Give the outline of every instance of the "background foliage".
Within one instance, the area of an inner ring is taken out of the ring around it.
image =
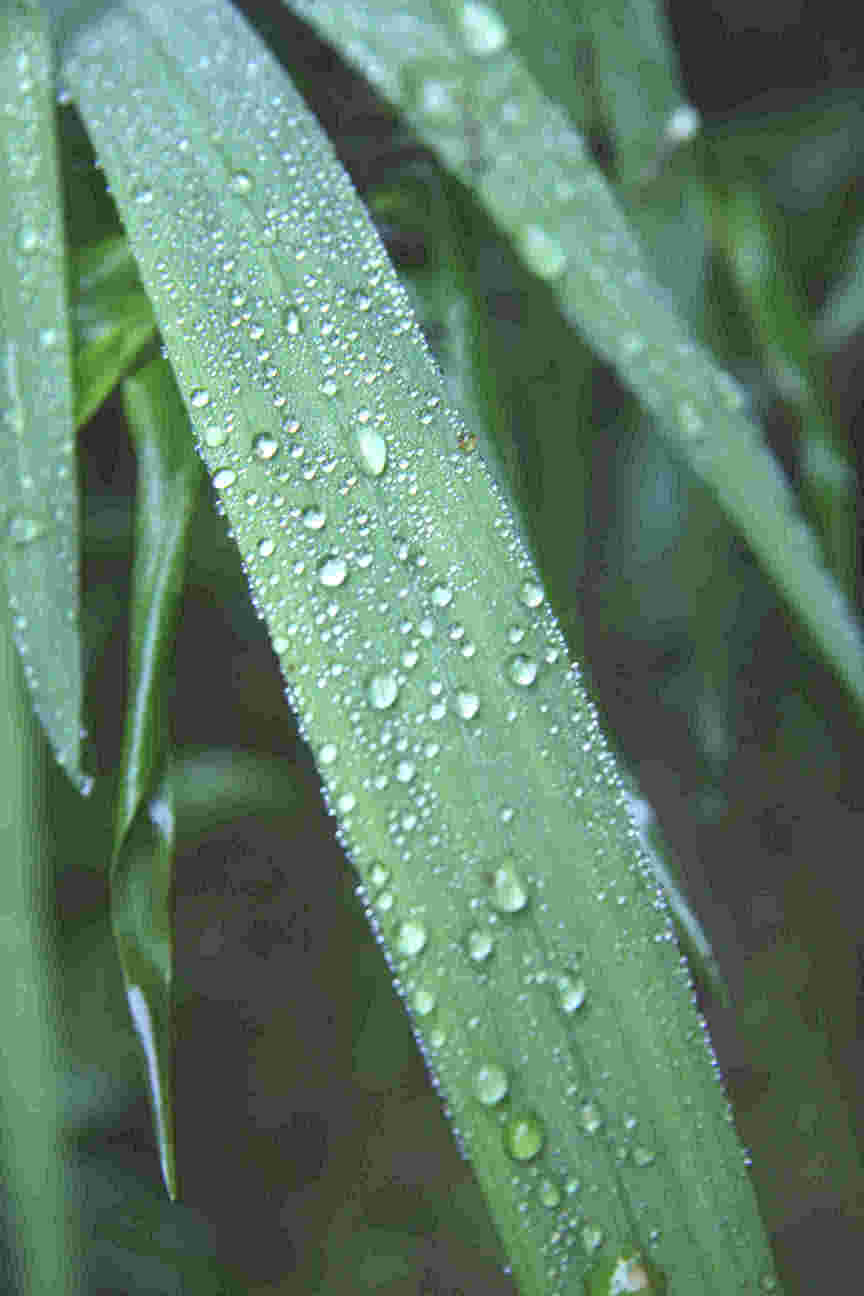
[[[250,604],[238,558],[206,489],[194,515],[169,709],[177,750],[177,1115],[181,1205],[166,1202],[107,913],[108,864],[113,851],[112,777],[121,762],[128,651],[135,456],[116,391],[79,437],[84,513],[83,587],[90,770],[101,778],[85,803],[52,764],[46,774],[46,888],[56,888],[65,1054],[62,1073],[68,1171],[82,1205],[86,1291],[502,1293],[512,1290],[469,1168],[459,1160],[325,816],[310,755],[290,730],[276,662]],[[654,808],[671,857],[713,941],[732,1004],[703,996],[744,1142],[758,1152],[753,1171],[789,1295],[818,1289],[826,1266],[854,1264],[861,1229],[860,1094],[861,730],[838,684],[808,647],[707,492],[644,423],[607,368],[577,364],[546,287],[530,280],[463,188],[445,177],[393,112],[281,5],[241,5],[296,77],[355,179],[414,294],[432,344],[480,357],[466,379],[514,430],[519,461],[503,467],[524,481],[550,585],[572,644],[581,644],[608,731]],[[808,503],[802,429],[819,416],[846,430],[861,481],[862,319],[860,231],[864,222],[862,61],[842,8],[725,3],[669,8],[688,96],[704,115],[703,137],[654,182],[691,167],[709,229],[701,323],[717,354],[749,391],[776,453]],[[68,106],[59,115],[71,245],[78,250],[117,230],[117,218],[79,122]],[[574,409],[570,476],[550,477],[538,428]],[[544,528],[543,507],[557,491],[570,492],[585,524],[557,537]],[[488,314],[481,339],[452,317],[459,275]],[[600,157],[608,145],[607,110],[595,88],[584,120]],[[147,316],[131,282],[127,299],[149,338]],[[848,578],[860,608],[860,577]]]

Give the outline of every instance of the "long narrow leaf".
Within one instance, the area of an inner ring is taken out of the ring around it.
[[[79,633],[78,548],[79,519],[74,447],[73,394],[65,279],[66,265],[56,147],[53,69],[50,44],[35,6],[15,0],[0,9],[0,398],[0,545],[16,639],[34,704],[59,761],[84,792],[89,787],[80,770],[82,672]]]
[[[324,780],[326,796],[363,882],[369,910],[465,1148],[472,1158],[524,1294],[567,1293],[658,1290],[660,1269],[673,1296],[763,1292],[775,1279],[746,1171],[664,906],[641,858],[614,765],[513,523],[467,439],[376,234],[329,146],[278,64],[227,4],[205,0],[139,0],[118,6],[76,40],[65,58],[65,74],[107,172],[204,453]]]
[[[201,464],[194,451],[185,411],[166,362],[158,359],[124,383],[125,404],[138,460],[135,560],[133,578],[129,695],[111,877],[112,920],[132,1017],[145,1053],[163,1177],[170,1197],[177,1197],[173,1102],[173,1039],[172,1020],[174,807],[169,768],[171,739],[165,711],[165,694],[179,609],[188,532],[202,478]]]
[[[793,493],[745,410],[741,390],[693,340],[649,272],[644,256],[579,135],[557,106],[546,100],[510,45],[508,29],[492,6],[484,3],[438,4],[433,0],[369,0],[362,6],[345,6],[337,0],[291,0],[291,7],[334,43],[390,100],[401,107],[424,140],[456,175],[470,185],[530,269],[553,287],[565,317],[580,330],[656,418],[658,427],[709,486],[856,700],[864,709],[864,656],[859,631],[796,506]]]

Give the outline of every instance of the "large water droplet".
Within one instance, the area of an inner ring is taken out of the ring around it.
[[[477,694],[469,691],[459,691],[456,696],[457,709],[462,718],[466,719],[472,719],[477,713],[479,709],[480,701]]]
[[[201,388],[194,388],[190,395],[190,402],[193,407],[198,409],[206,407],[210,401],[210,396],[208,390]]]
[[[368,425],[362,425],[354,430],[354,438],[359,466],[369,475],[378,476],[383,473],[387,460],[387,447],[383,435],[375,428]]]
[[[536,662],[523,654],[518,654],[509,660],[508,673],[511,680],[521,687],[527,687],[534,683],[537,677],[538,667]]]
[[[384,672],[373,675],[368,683],[366,695],[369,703],[374,709],[383,710],[389,708],[396,700],[399,690],[398,682],[392,672]]]
[[[303,524],[307,529],[316,531],[322,529],[326,523],[326,515],[322,509],[315,507],[310,507],[305,510],[302,515],[302,520]]]
[[[218,448],[223,445],[228,441],[230,434],[230,428],[227,426],[211,425],[206,428],[204,434],[204,440],[206,445],[211,448]]]
[[[318,568],[318,578],[321,584],[327,587],[334,588],[342,585],[345,581],[348,570],[346,562],[340,556],[331,556],[323,561]]]
[[[465,44],[469,52],[479,57],[486,57],[498,52],[507,46],[509,39],[508,29],[496,12],[485,4],[471,0],[464,5],[460,14],[460,23]]]
[[[507,1151],[516,1160],[526,1162],[537,1156],[544,1144],[544,1132],[539,1120],[533,1115],[514,1116],[506,1127],[505,1140]]]
[[[493,876],[491,902],[495,908],[504,913],[515,913],[524,909],[528,901],[528,894],[525,886],[519,874],[510,866],[504,866],[497,869]]]
[[[402,922],[396,931],[395,945],[398,952],[407,957],[413,957],[422,952],[426,945],[428,937],[427,929],[423,923],[416,919],[410,919]]]
[[[473,1084],[474,1092],[479,1102],[487,1106],[492,1106],[501,1102],[506,1096],[509,1090],[509,1083],[507,1075],[503,1068],[496,1064],[490,1063],[481,1066],[475,1074]]]
[[[278,453],[279,447],[279,443],[271,434],[259,434],[254,440],[252,444],[252,449],[255,456],[262,461],[267,461],[271,459]]]
[[[217,471],[213,478],[214,485],[219,489],[225,489],[236,483],[236,472],[230,469],[222,469]]]

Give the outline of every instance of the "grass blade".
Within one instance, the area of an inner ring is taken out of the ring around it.
[[[348,8],[334,0],[293,0],[291,7],[320,31],[389,99],[402,108],[422,138],[476,194],[500,228],[508,233],[524,263],[553,288],[562,311],[655,417],[658,428],[710,488],[860,707],[864,710],[864,654],[859,631],[796,506],[793,493],[746,411],[742,391],[694,341],[647,269],[645,259],[599,170],[588,157],[582,139],[557,106],[546,100],[510,46],[509,32],[491,5],[436,6],[431,0],[416,0],[409,10],[392,0],[376,0]]]
[[[0,523],[3,527],[2,556],[16,639],[34,704],[57,758],[83,792],[89,786],[80,769],[82,672],[79,635],[78,506],[74,452],[74,406],[65,279],[65,248],[57,162],[52,57],[47,34],[35,6],[16,0],[0,9],[0,175],[0,410]]]
[[[135,557],[133,583],[129,694],[111,876],[112,921],[132,1017],[145,1054],[163,1177],[172,1201],[177,1195],[173,1102],[173,1032],[172,1019],[174,807],[170,776],[170,737],[165,712],[165,691],[180,603],[188,532],[202,478],[201,466],[193,447],[184,408],[166,362],[156,360],[124,383],[124,400],[138,460]]]
[[[465,434],[370,221],[318,127],[276,62],[227,3],[142,1],[118,7],[71,45],[63,70],[109,177],[199,440],[325,783],[327,801],[363,881],[371,921],[378,932],[526,1296],[620,1290],[622,1276],[655,1291],[636,1256],[651,1254],[673,1293],[778,1290],[753,1196],[664,907],[638,850],[621,783],[515,526],[478,457],[458,448]]]

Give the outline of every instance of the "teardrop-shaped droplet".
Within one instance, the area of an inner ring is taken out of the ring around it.
[[[506,1128],[505,1139],[507,1150],[512,1157],[521,1162],[527,1162],[536,1157],[544,1145],[543,1129],[538,1119],[532,1115],[513,1116]]]
[[[399,686],[395,676],[392,672],[382,672],[372,676],[367,685],[367,698],[369,705],[378,710],[384,710],[393,705],[398,695]]]
[[[528,902],[528,892],[519,874],[510,865],[497,868],[493,875],[491,901],[494,907],[501,912],[510,914],[518,912],[525,908]]]
[[[370,476],[380,476],[384,471],[387,460],[387,446],[384,438],[378,429],[369,425],[361,426],[354,430],[354,440],[356,448],[356,456],[360,467]]]
[[[480,1103],[487,1106],[493,1106],[501,1102],[506,1096],[509,1090],[509,1081],[505,1071],[500,1065],[489,1063],[479,1067],[474,1076],[473,1087],[475,1095]]]
[[[407,957],[413,957],[421,953],[427,944],[428,934],[425,925],[417,919],[410,919],[402,922],[399,926],[396,933],[395,945],[398,952]]]

